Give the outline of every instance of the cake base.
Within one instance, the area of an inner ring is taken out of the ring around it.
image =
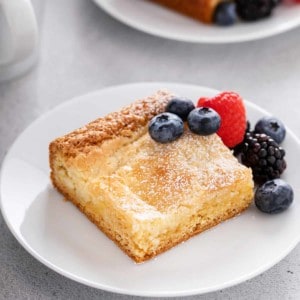
[[[159,92],[151,97],[138,101],[118,112],[97,120],[67,135],[57,139],[50,144],[50,155],[51,177],[53,184],[66,199],[71,201],[94,223],[129,256],[137,262],[143,262],[171,248],[179,243],[240,213],[250,205],[253,197],[253,183],[251,170],[240,164],[216,134],[201,136],[194,134],[186,128],[183,135],[173,143],[161,144],[151,139],[147,131],[149,119],[165,110],[165,105],[173,95],[166,92]]]

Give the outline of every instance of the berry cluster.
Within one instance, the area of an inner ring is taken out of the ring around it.
[[[220,128],[221,119],[218,113],[213,109],[204,107],[196,108],[190,99],[176,97],[169,101],[166,108],[166,112],[160,114],[151,119],[149,126],[149,134],[156,142],[165,143],[171,142],[179,138],[184,133],[184,121],[186,121],[189,128],[192,132],[201,135],[209,135],[214,133]]]
[[[240,155],[241,162],[252,169],[253,177],[254,181],[259,185],[255,194],[255,203],[259,210],[263,212],[272,214],[281,212],[288,208],[293,201],[293,192],[292,187],[280,178],[287,165],[285,159],[285,150],[279,144],[284,140],[286,133],[286,129],[281,121],[273,117],[266,117],[262,118],[257,122],[253,131],[251,131],[250,121],[246,121],[246,110],[242,99],[237,93],[231,92],[223,92],[211,98],[205,97],[199,98],[196,109],[191,100],[184,98],[173,98],[167,105],[165,112],[154,117],[149,124],[149,134],[156,142],[165,143],[171,142],[179,138],[184,133],[184,122],[186,121],[189,128],[192,132],[201,135],[208,135],[213,133],[217,133],[227,147],[233,149],[235,155]]]
[[[255,203],[259,210],[263,212],[273,214],[281,212],[288,208],[293,201],[293,191],[291,186],[279,178],[286,168],[285,151],[279,144],[284,140],[286,133],[286,129],[281,121],[273,117],[263,117],[256,123],[254,131],[251,131],[249,120],[247,123],[247,127],[243,142],[236,146],[234,150],[235,155],[240,154],[242,163],[252,169],[254,181],[260,186],[257,189],[255,195]]]
[[[224,1],[219,4],[216,8],[214,15],[214,22],[221,26],[226,26],[231,25],[235,23],[238,17],[245,21],[253,21],[268,17],[270,16],[273,10],[282,0],[230,0],[228,1]]]

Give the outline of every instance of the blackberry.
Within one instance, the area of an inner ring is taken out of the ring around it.
[[[280,1],[276,0],[236,0],[236,10],[241,19],[248,21],[252,21],[267,17],[271,15],[273,9],[277,4]]]
[[[279,178],[280,176],[286,168],[286,162],[284,159],[285,153],[284,149],[279,146],[272,138],[265,134],[255,133],[251,133],[247,132],[243,143],[243,147],[241,155],[241,160],[243,164],[247,166],[252,168],[253,176],[255,182],[259,184],[263,183],[269,180]]]

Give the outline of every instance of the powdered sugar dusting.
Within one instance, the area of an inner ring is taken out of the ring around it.
[[[181,206],[188,206],[192,205],[191,198],[198,197],[201,199],[201,195],[204,191],[215,190],[233,184],[236,179],[242,174],[244,167],[240,165],[228,148],[224,146],[220,139],[217,135],[212,135],[205,137],[196,135],[185,129],[184,135],[174,142],[167,144],[161,144],[154,141],[146,134],[132,146],[141,149],[134,158],[129,159],[128,163],[117,171],[131,191],[148,204],[153,206],[160,211]]]

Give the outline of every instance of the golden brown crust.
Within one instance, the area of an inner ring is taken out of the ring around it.
[[[59,151],[64,155],[74,157],[79,153],[88,152],[95,146],[100,146],[102,142],[117,137],[129,137],[140,128],[145,126],[151,118],[164,110],[167,103],[173,95],[163,89],[151,96],[137,101],[117,112],[113,112],[90,123],[62,137],[58,138],[50,144],[50,162],[53,153]]]
[[[167,7],[185,15],[189,16],[200,21],[207,23],[213,23],[213,17],[216,7],[219,3],[225,0],[149,0],[151,1]]]

